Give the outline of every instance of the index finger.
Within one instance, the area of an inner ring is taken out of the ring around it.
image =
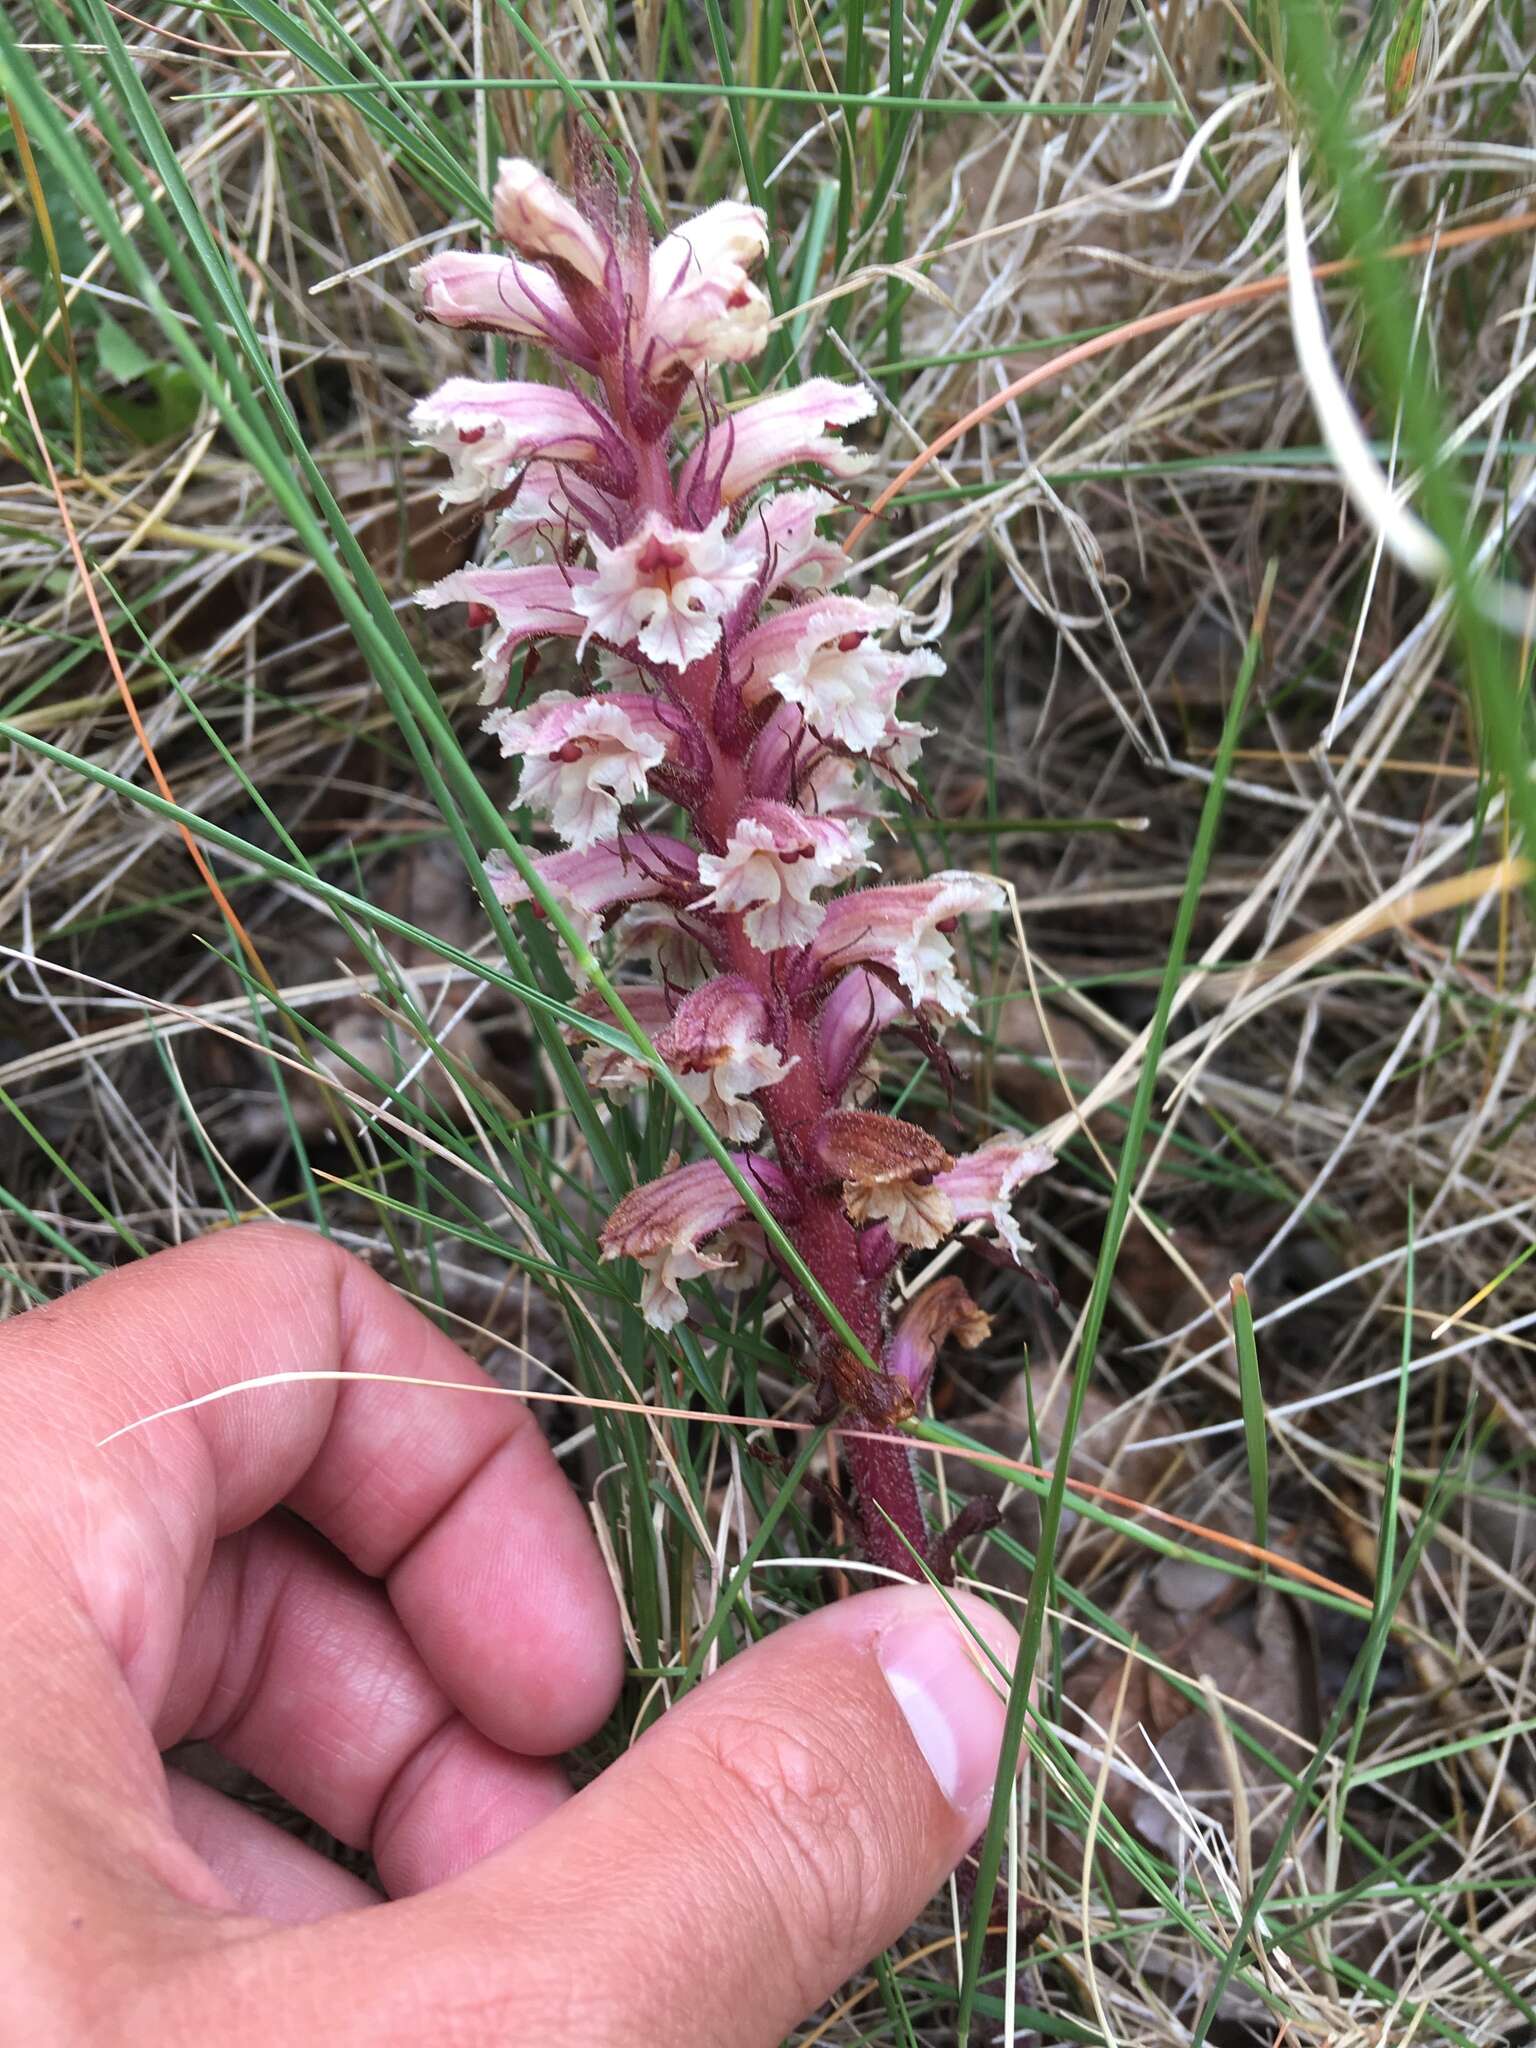
[[[406,1384],[411,1377],[488,1391],[493,1384],[456,1346],[366,1267],[323,1238],[290,1226],[255,1225],[220,1234],[122,1270],[0,1328],[0,1488],[33,1537],[0,1555],[0,1587],[35,1545],[73,1578],[147,1721],[153,1722],[213,1543],[285,1501],[367,1574],[387,1579],[391,1600],[430,1671],[452,1701],[493,1740],[525,1752],[563,1749],[601,1722],[618,1684],[620,1654],[612,1592],[587,1520],[528,1411],[516,1400]],[[261,1389],[164,1418],[101,1449],[101,1439],[135,1420],[242,1380],[283,1370],[383,1373],[401,1383],[313,1381]]]

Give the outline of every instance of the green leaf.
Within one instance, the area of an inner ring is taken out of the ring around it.
[[[117,385],[128,385],[145,378],[154,367],[153,361],[127,331],[110,316],[103,314],[98,324],[96,338],[98,364],[105,376]]]
[[[1235,1274],[1230,1281],[1234,1337],[1256,1543],[1262,1548],[1268,1548],[1269,1469],[1267,1423],[1257,1353],[1252,1310],[1244,1276]]]
[[[148,389],[148,397],[100,395],[102,410],[119,429],[141,445],[150,446],[183,435],[195,421],[202,398],[195,378],[179,365],[149,362],[140,380]]]

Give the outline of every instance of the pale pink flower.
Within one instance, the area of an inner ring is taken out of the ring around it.
[[[535,457],[589,463],[603,458],[610,468],[623,468],[630,460],[611,424],[591,402],[564,388],[519,382],[495,383],[455,377],[412,408],[411,425],[417,441],[449,457],[453,473],[440,498],[442,505],[470,503],[506,488],[514,469]]]
[[[644,335],[636,351],[643,370],[655,380],[696,372],[708,363],[747,361],[766,345],[772,315],[768,302],[747,275],[767,249],[766,221],[760,210],[726,201],[680,225],[652,250]]]
[[[653,1077],[653,1070],[633,1047],[622,1048],[599,1042],[588,1046],[582,1056],[583,1071],[590,1084],[614,1096],[644,1088]],[[671,1020],[671,1010],[665,991],[651,984],[620,984],[617,991],[633,1019],[653,1042],[665,1031]],[[593,990],[580,995],[573,1007],[599,1022],[618,1028],[604,998]]]
[[[489,532],[486,549],[488,558],[508,557],[515,565],[557,561],[585,538],[586,521],[567,495],[560,470],[552,462],[532,461],[519,473],[514,501],[498,514]],[[589,486],[590,495],[606,505],[603,494]]]
[[[729,913],[743,913],[743,931],[754,946],[763,951],[804,944],[814,936],[826,913],[825,906],[813,900],[815,890],[841,882],[867,862],[868,834],[860,824],[807,815],[782,802],[764,798],[745,806],[722,855],[701,854],[698,874],[710,891],[699,903]]]
[[[883,1223],[896,1243],[913,1249],[932,1249],[954,1228],[956,1212],[935,1177],[954,1164],[945,1149],[923,1129],[902,1119],[874,1111],[841,1109],[828,1112],[816,1127],[814,1143],[817,1156],[829,1174],[842,1181],[843,1205],[851,1220],[860,1225]]]
[[[563,266],[593,286],[603,286],[611,250],[609,242],[544,173],[526,159],[502,159],[493,195],[493,216],[496,232],[526,257],[539,259]]]
[[[597,572],[573,598],[588,625],[581,645],[593,633],[621,648],[633,641],[652,660],[681,670],[713,651],[719,642],[723,622],[757,581],[758,558],[752,549],[725,537],[723,513],[702,530],[683,529],[653,511],[630,539],[611,548],[593,539]]]
[[[563,292],[547,272],[505,256],[470,252],[446,252],[430,258],[410,272],[410,283],[420,297],[424,316],[450,328],[505,333],[543,343],[586,368],[593,363],[590,345]]]
[[[528,640],[553,636],[576,637],[583,629],[583,617],[574,606],[583,586],[592,580],[590,571],[566,569],[555,563],[503,567],[477,567],[457,571],[416,594],[416,601],[428,610],[459,602],[472,607],[472,620],[487,615],[495,618],[496,630],[486,642],[478,666],[486,679],[480,702],[491,702],[504,686],[511,653]]]
[[[989,1223],[1017,1262],[1031,1249],[1011,1215],[1009,1206],[1020,1185],[1055,1166],[1054,1156],[1047,1147],[1013,1132],[1002,1132],[972,1152],[961,1156],[949,1170],[937,1176],[935,1184],[951,1202],[957,1223],[982,1219]]]
[[[703,1251],[705,1243],[749,1215],[747,1207],[721,1166],[710,1159],[670,1171],[627,1194],[612,1212],[600,1236],[603,1259],[634,1258],[643,1268],[641,1307],[645,1320],[655,1328],[669,1331],[686,1317],[686,1305],[680,1290],[683,1281],[728,1268],[734,1261],[729,1253]],[[784,1177],[777,1165],[746,1155],[737,1155],[734,1162],[741,1174],[767,1198],[784,1191]]]
[[[895,975],[915,1007],[945,1021],[968,1016],[972,997],[955,972],[949,933],[962,917],[998,911],[1006,905],[1006,892],[993,877],[967,871],[942,871],[922,882],[870,888],[833,900],[813,940],[808,966],[821,977],[850,964],[882,966]]]
[[[565,692],[549,692],[524,709],[493,709],[483,727],[498,738],[504,756],[524,758],[517,800],[546,812],[556,832],[574,849],[582,850],[615,829],[623,805],[643,799],[648,794],[648,774],[666,759],[672,735],[655,700],[641,693],[578,697]]]
[[[786,591],[798,595],[831,587],[842,581],[852,567],[848,556],[837,543],[819,536],[816,520],[840,507],[832,494],[815,486],[772,493],[757,502],[744,517],[740,538],[762,549],[766,592]]]
[[[720,501],[730,504],[786,466],[810,462],[845,480],[868,468],[870,458],[849,450],[827,429],[845,427],[868,417],[877,409],[873,397],[861,386],[842,385],[828,378],[812,378],[749,405],[711,425],[682,468],[678,491],[685,497],[695,476],[717,489]]]
[[[990,1334],[991,1318],[972,1300],[959,1278],[946,1276],[924,1289],[906,1306],[887,1345],[884,1360],[886,1370],[906,1384],[916,1405],[925,1393],[938,1350],[947,1341],[953,1340],[964,1350],[975,1350]]]
[[[678,256],[677,243],[685,243],[695,265],[704,272],[716,272],[731,264],[742,270],[751,270],[765,257],[768,247],[767,219],[761,208],[736,201],[722,201],[675,225],[655,248],[655,255],[664,264]]]
[[[683,999],[670,1025],[657,1041],[657,1049],[719,1134],[735,1142],[755,1141],[763,1127],[763,1112],[749,1099],[757,1090],[776,1084],[793,1066],[769,1040],[768,1008],[761,995],[743,976],[729,975],[706,982]]]
[[[902,615],[893,601],[834,596],[769,618],[743,637],[732,661],[750,703],[774,693],[800,709],[812,733],[857,754],[875,757],[920,732],[897,721],[894,707],[900,688],[914,677],[942,673],[944,661],[929,648],[896,654],[881,648],[871,636],[895,624]]]
[[[590,946],[600,934],[606,914],[623,906],[655,898],[678,900],[693,893],[697,870],[697,855],[689,844],[662,834],[634,833],[613,841],[601,841],[581,851],[568,850],[534,859],[532,865],[581,938]],[[532,891],[508,856],[497,850],[486,859],[485,873],[498,900],[505,908],[533,901]]]

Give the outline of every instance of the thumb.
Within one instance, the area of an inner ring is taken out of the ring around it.
[[[654,1727],[621,1761],[515,1845],[410,1907],[436,1902],[455,1953],[451,1966],[431,1968],[433,2020],[454,2043],[521,2039],[596,2048],[641,2042],[663,2048],[769,2048],[909,1924],[982,1830],[992,1794],[1005,1712],[1002,1680],[941,1596],[923,1587],[890,1587],[839,1603],[788,1627],[726,1666]],[[1017,1647],[1013,1631],[980,1600],[956,1596],[963,1617],[1009,1670]],[[456,2001],[466,2001],[475,2018],[464,2031],[443,2022]],[[418,1967],[429,1946],[411,1943]],[[415,2039],[438,2040],[429,2023]]]
[[[189,2021],[209,2009],[211,1961],[231,2043],[324,2038],[335,2048],[408,2040],[416,2048],[502,2048],[511,2040],[567,2048],[770,2048],[909,1924],[985,1826],[1005,1716],[1002,1679],[967,1631],[973,1628],[1007,1669],[1017,1649],[1013,1630],[978,1599],[950,1595],[964,1622],[935,1591],[906,1585],[866,1593],[796,1622],[726,1665],[574,1799],[509,1846],[429,1892],[252,1942],[229,1941],[181,1981]]]

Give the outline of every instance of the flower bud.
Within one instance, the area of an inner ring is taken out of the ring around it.
[[[524,158],[502,159],[493,195],[493,220],[498,233],[525,257],[544,260],[575,275],[594,287],[604,285],[612,243],[543,172]]]

